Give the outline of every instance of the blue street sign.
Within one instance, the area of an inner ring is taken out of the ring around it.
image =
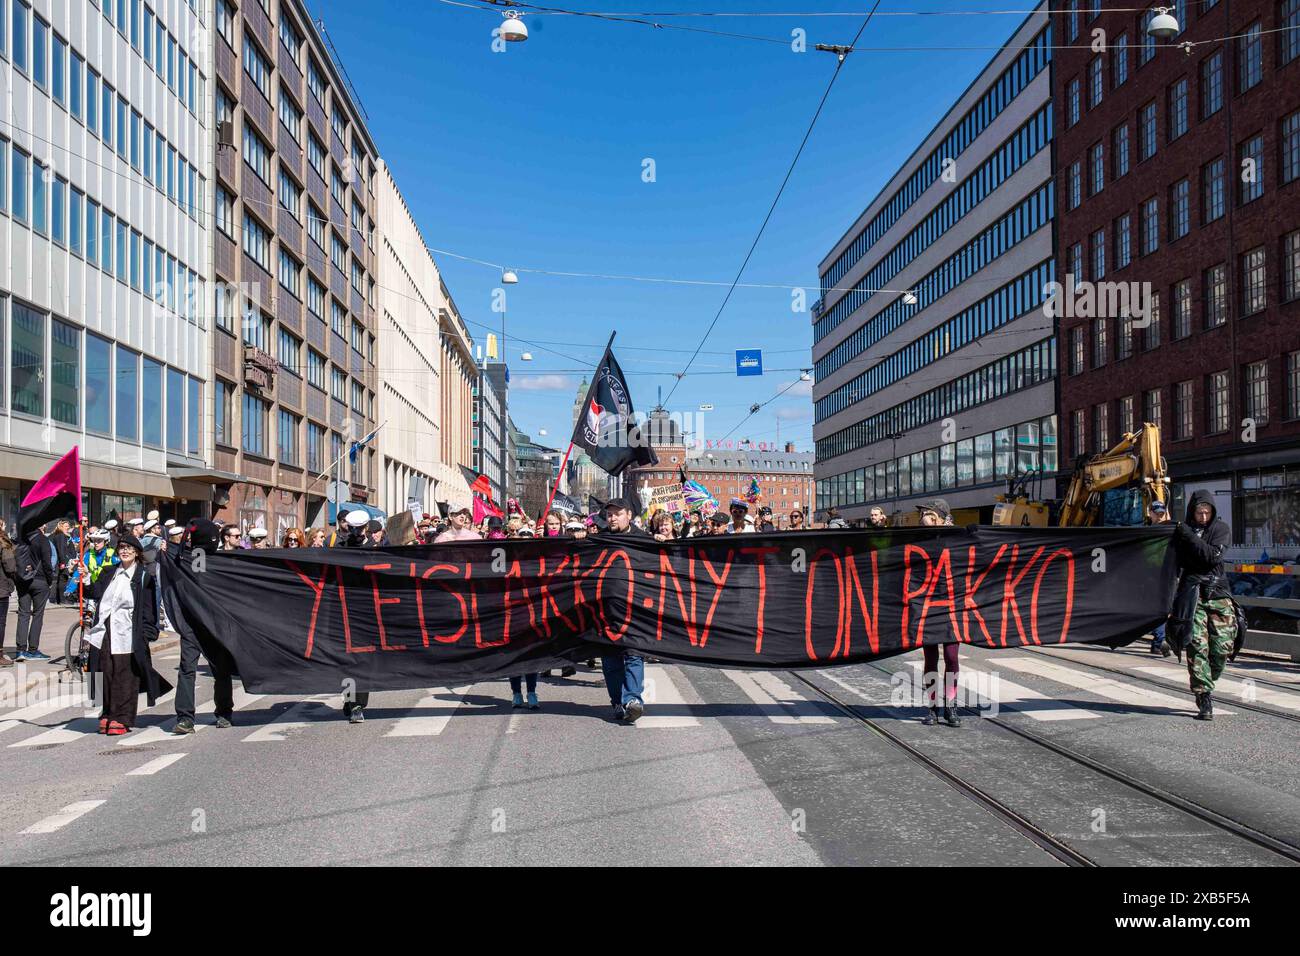
[[[759,376],[763,374],[761,350],[736,350],[736,375],[741,376]]]

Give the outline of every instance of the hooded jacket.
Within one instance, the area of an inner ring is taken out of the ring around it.
[[[1207,600],[1230,597],[1231,593],[1223,567],[1223,553],[1230,543],[1230,531],[1226,523],[1218,518],[1212,494],[1204,489],[1193,493],[1189,500],[1185,521],[1175,529],[1174,544],[1181,574],[1180,588],[1194,584],[1199,588],[1199,600]],[[1195,509],[1201,504],[1208,504],[1211,510],[1211,519],[1207,525],[1200,527],[1194,524]]]

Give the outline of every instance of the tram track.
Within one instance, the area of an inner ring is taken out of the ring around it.
[[[873,719],[864,715],[834,692],[796,671],[789,671],[790,676],[805,685],[834,707],[898,749],[958,791],[979,803],[1014,830],[1066,865],[1096,867],[1097,862],[1064,840],[1025,817],[1012,807],[949,769]],[[999,730],[1034,744],[1098,775],[1123,785],[1147,797],[1243,841],[1271,852],[1289,862],[1300,864],[1300,847],[1270,835],[1195,802],[1138,779],[1129,774],[1011,723],[1004,718],[981,715],[980,719],[991,722]],[[869,667],[891,677],[893,672],[875,663],[866,663]],[[1268,711],[1275,716],[1291,716]]]

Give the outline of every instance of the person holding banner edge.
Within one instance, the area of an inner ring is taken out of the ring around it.
[[[622,720],[632,725],[645,712],[642,698],[644,679],[644,659],[639,655],[627,652],[621,648],[605,653],[601,659],[603,674],[616,720]],[[606,533],[613,535],[647,536],[646,532],[632,524],[635,506],[625,498],[610,499],[605,507],[608,529]]]

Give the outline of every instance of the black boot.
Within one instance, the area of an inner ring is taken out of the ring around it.
[[[950,727],[961,727],[961,720],[955,702],[951,702],[945,701],[943,709],[943,721]]]
[[[1195,719],[1206,721],[1213,720],[1212,701],[1212,696],[1210,691],[1195,694],[1198,710]]]
[[[926,716],[922,719],[922,724],[928,726],[935,726],[939,721],[939,713],[937,707],[932,706],[927,709]]]

